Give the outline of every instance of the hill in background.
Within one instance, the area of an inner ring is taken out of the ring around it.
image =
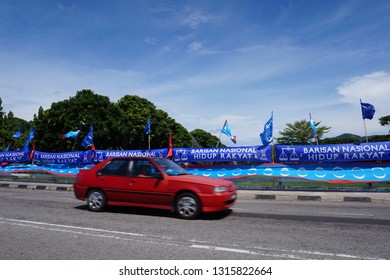
[[[364,136],[360,136],[353,134],[349,133],[345,133],[338,136],[331,138],[326,138],[321,141],[321,144],[333,144],[352,143],[361,143],[366,142],[366,137]],[[369,142],[373,142],[390,141],[390,134],[386,135],[374,135],[368,136],[368,138]]]

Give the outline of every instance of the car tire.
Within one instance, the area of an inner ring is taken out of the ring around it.
[[[175,211],[177,216],[182,219],[194,219],[198,217],[201,211],[201,205],[199,201],[199,199],[195,194],[189,193],[182,193],[176,198],[175,203]]]
[[[106,198],[103,192],[99,190],[90,190],[87,196],[87,205],[89,210],[94,212],[98,212],[103,211],[106,206]]]

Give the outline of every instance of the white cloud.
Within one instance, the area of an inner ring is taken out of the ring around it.
[[[148,37],[144,39],[144,42],[149,45],[157,45],[157,41],[156,38]]]
[[[352,133],[360,135],[364,135],[364,129],[361,112],[360,101],[372,104],[375,106],[376,110],[373,120],[366,120],[368,135],[385,134],[388,132],[388,127],[384,127],[379,124],[378,118],[389,115],[390,93],[390,73],[383,71],[378,71],[367,74],[351,78],[338,87],[336,88],[339,95],[341,104],[338,110],[333,109],[333,114],[327,117],[332,127],[332,133],[336,132],[334,136],[343,133]]]
[[[200,42],[193,42],[189,44],[188,48],[190,52],[196,52],[202,49],[202,43]]]
[[[211,22],[215,22],[221,19],[220,18],[220,17],[216,15],[209,13],[203,13],[199,11],[191,9],[186,9],[184,12],[184,17],[182,22],[185,26],[186,25],[190,26],[190,28],[195,30],[196,29],[200,26]]]
[[[368,74],[351,78],[347,81],[341,86],[337,88],[338,92],[342,97],[341,101],[347,103],[355,104],[359,105],[359,99],[362,99],[363,102],[371,103],[377,108],[377,112],[387,116],[388,105],[390,104],[390,73],[383,71],[379,71]]]

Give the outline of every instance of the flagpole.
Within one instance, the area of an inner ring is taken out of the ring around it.
[[[216,147],[216,149],[219,145],[221,136],[222,136],[222,132],[221,132],[219,137],[218,140]]]
[[[227,120],[225,120],[224,124],[221,130],[220,135],[218,139],[218,141],[216,147],[216,149],[219,145],[221,136],[222,136],[222,131],[224,128],[227,122]]]
[[[150,150],[151,142],[150,133],[148,136],[148,150]]]
[[[78,135],[80,133],[77,133],[74,143],[74,144],[72,148],[72,152],[73,152],[77,141]]]
[[[365,131],[365,135],[366,141],[368,144],[368,139],[366,125],[365,119],[363,119],[364,127]]]
[[[314,121],[313,122],[311,114],[309,111],[309,122],[313,131],[313,135],[317,145],[319,145],[318,140],[316,133]]]

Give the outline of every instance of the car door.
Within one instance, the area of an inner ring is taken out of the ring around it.
[[[171,206],[171,201],[172,195],[169,191],[168,181],[164,179],[161,172],[157,167],[153,165],[149,159],[133,159],[130,163],[131,174],[131,178],[129,186],[129,190],[131,191],[132,195],[133,202],[147,206],[155,205],[156,206]]]
[[[100,188],[105,192],[107,200],[113,202],[130,202],[133,200],[131,196],[132,194],[130,190],[131,178],[129,175],[130,173],[130,159],[125,159],[120,158],[112,160],[96,173],[98,187]]]

